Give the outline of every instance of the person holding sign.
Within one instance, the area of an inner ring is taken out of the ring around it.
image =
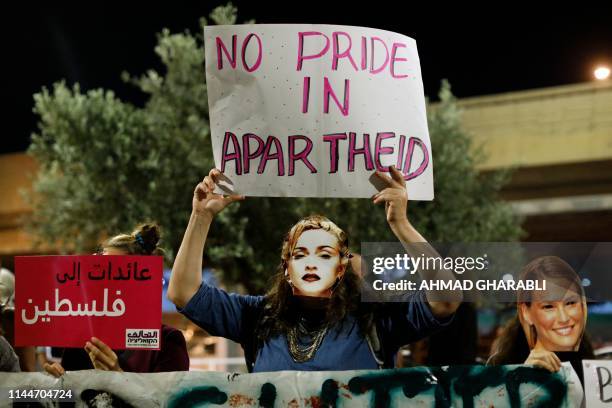
[[[161,331],[161,350],[126,350],[118,352],[114,351],[98,338],[94,337],[84,345],[84,349],[66,349],[63,354],[61,363],[45,363],[44,370],[57,377],[64,374],[65,370],[84,370],[93,368],[106,371],[146,372],[189,371],[189,358],[184,337],[180,331],[162,324]],[[130,234],[119,234],[107,240],[102,246],[101,255],[163,255],[163,249],[158,246],[160,235],[159,227],[154,224],[141,224]]]
[[[215,168],[195,188],[190,219],[174,265],[167,295],[184,315],[213,335],[229,338],[243,345],[249,371],[256,372],[287,370],[348,370],[393,367],[395,354],[400,346],[428,335],[449,321],[462,299],[455,296],[451,301],[432,301],[433,293],[417,292],[403,303],[382,304],[376,307],[360,302],[360,275],[349,267],[348,237],[338,226],[323,216],[307,216],[292,227],[282,245],[281,260],[273,286],[265,296],[247,296],[232,294],[202,283],[201,276],[203,251],[210,226],[216,214],[235,201],[243,200],[244,196],[224,196],[214,193],[218,181],[225,176]],[[374,204],[384,203],[388,224],[401,242],[427,242],[408,221],[406,184],[400,170],[390,167],[391,178],[377,171],[377,176],[387,187],[373,197]],[[445,278],[453,279],[451,273]]]
[[[579,277],[570,265],[557,256],[543,256],[533,260],[524,267],[520,275],[519,280],[536,280],[546,282],[547,291],[517,291],[517,316],[510,321],[501,334],[494,354],[489,360],[489,364],[497,365],[508,364],[529,364],[539,366],[553,372],[560,370],[562,361],[570,361],[580,376],[582,372],[581,359],[593,358],[592,348],[585,334],[587,311],[586,297]]]

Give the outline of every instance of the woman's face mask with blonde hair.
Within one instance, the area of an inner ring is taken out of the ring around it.
[[[529,330],[533,333],[525,333],[528,339],[535,337],[530,344],[531,348],[543,348],[549,351],[574,351],[578,349],[584,332],[586,320],[586,304],[581,294],[576,292],[576,288],[568,288],[567,282],[556,285],[554,281],[548,281],[549,290],[542,293],[533,292],[533,300],[529,303],[520,303],[520,309],[525,331]]]
[[[338,246],[338,240],[333,234],[323,229],[310,229],[301,233],[291,253],[287,266],[287,275],[295,295],[315,297],[331,297],[332,289],[338,279],[342,278],[346,266],[341,262],[342,258]]]

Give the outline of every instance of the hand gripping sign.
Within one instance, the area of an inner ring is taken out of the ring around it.
[[[112,349],[142,348],[147,349],[159,349],[160,342],[163,257],[149,256],[90,256],[39,256],[15,258],[15,284],[15,337],[17,346],[37,346],[82,347],[93,336],[100,338]]]
[[[415,41],[408,37],[387,31],[368,28],[324,25],[237,25],[205,27],[206,73],[212,141],[215,164],[229,179],[220,185],[221,190],[254,196],[339,197],[371,197],[377,190],[368,178],[375,170],[388,171],[388,166],[395,165],[405,175],[412,200],[433,200],[433,180],[432,159],[419,60]]]

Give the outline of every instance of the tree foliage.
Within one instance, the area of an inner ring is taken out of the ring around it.
[[[88,252],[105,236],[130,229],[133,225],[146,220],[156,220],[163,227],[165,247],[169,250],[169,263],[178,248],[190,213],[191,199],[194,186],[214,166],[211,148],[202,36],[186,32],[175,35],[164,29],[159,35],[155,51],[165,67],[165,72],[149,71],[141,77],[123,77],[147,95],[147,102],[142,108],[116,98],[112,91],[100,89],[82,91],[77,83],[71,87],[61,82],[36,94],[34,111],[39,117],[39,131],[33,135],[29,152],[40,164],[31,199],[34,209],[29,225],[31,230],[40,241],[57,246],[61,251]],[[429,125],[433,154],[436,199],[432,202],[410,202],[409,217],[423,234],[433,242],[468,241],[515,241],[521,232],[519,223],[506,204],[498,200],[497,193],[507,178],[506,171],[483,177],[475,169],[479,156],[474,154],[469,137],[461,128],[459,110],[446,82],[440,90],[440,103],[430,111]],[[300,217],[313,213],[324,213],[349,233],[353,249],[358,252],[360,242],[394,240],[385,221],[383,207],[377,208],[367,199],[251,198],[222,212],[215,221],[210,233],[206,253],[209,260],[223,271],[223,278],[229,282],[241,282],[252,292],[262,291],[280,259],[280,246],[284,234]],[[215,23],[235,23],[237,10],[230,5],[215,9],[209,18]]]

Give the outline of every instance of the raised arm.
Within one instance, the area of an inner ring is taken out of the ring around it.
[[[407,215],[407,198],[406,183],[401,172],[391,165],[390,170],[391,178],[378,171],[376,175],[388,186],[373,197],[374,204],[385,203],[385,210],[388,224],[396,236],[409,253],[415,250],[406,244],[419,243],[427,243],[426,239],[412,226]],[[442,318],[448,316],[455,312],[462,300],[462,292],[452,291],[426,291],[426,298],[435,317]],[[445,269],[435,271],[419,270],[420,277],[424,280],[454,280],[455,276],[452,271]],[[423,247],[419,246],[419,250],[426,250],[428,256],[439,256],[434,248],[427,244]]]
[[[228,205],[234,201],[243,200],[245,196],[225,196],[213,193],[217,182],[222,176],[220,170],[214,169],[195,187],[192,203],[192,212],[179,250],[174,263],[168,289],[168,297],[178,308],[183,308],[197,291],[201,284],[202,262],[204,248],[209,229],[214,217]]]

